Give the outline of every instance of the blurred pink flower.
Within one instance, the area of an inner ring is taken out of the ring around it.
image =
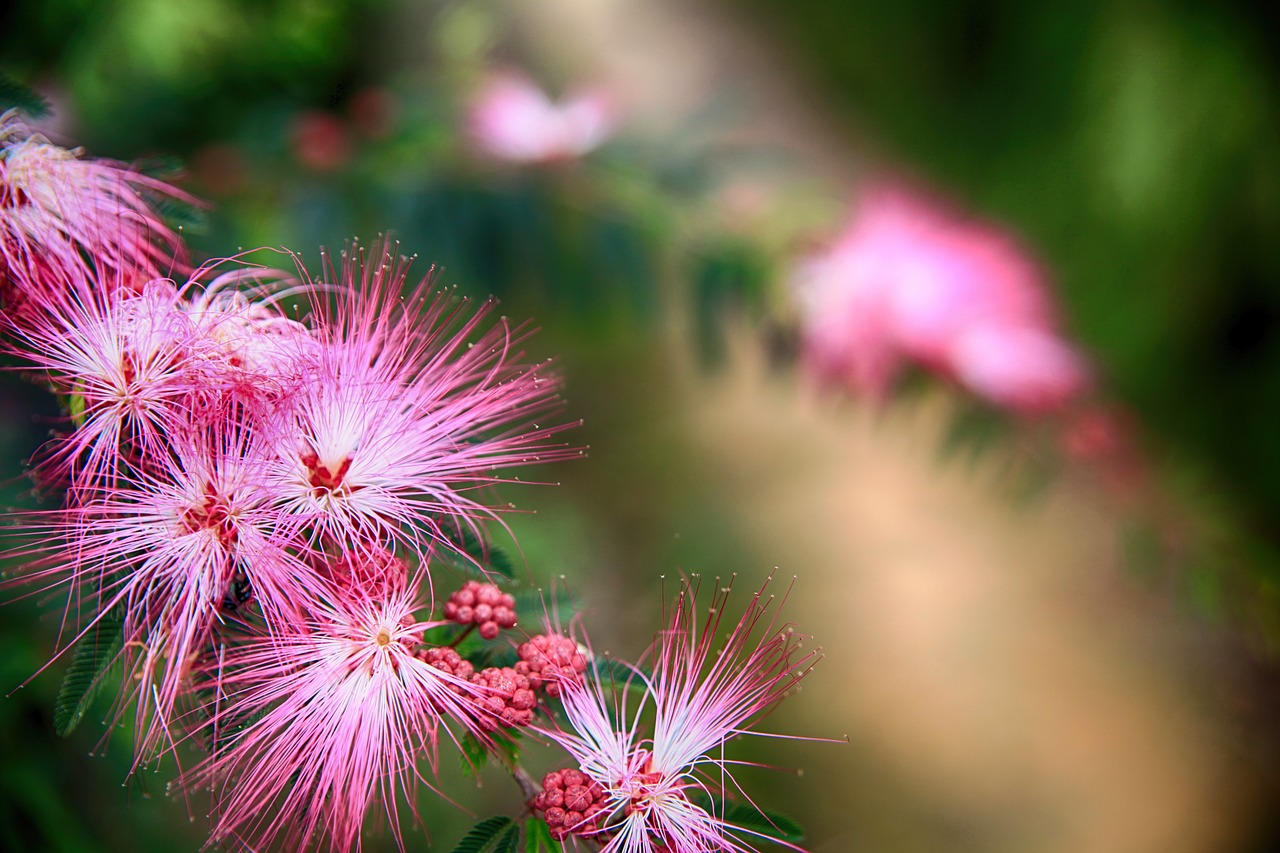
[[[72,270],[86,270],[104,283],[128,287],[133,279],[139,284],[185,270],[186,253],[178,234],[165,223],[156,206],[167,199],[195,205],[195,198],[126,164],[82,158],[81,152],[53,145],[10,113],[0,117],[0,285],[6,301],[5,311],[12,314],[31,301],[42,304],[51,268],[72,276]]]
[[[1064,420],[1060,437],[1063,452],[1068,459],[1092,468],[1106,487],[1115,495],[1124,498],[1137,497],[1149,484],[1149,464],[1141,444],[1139,426],[1133,414],[1116,405],[1093,402],[1085,405],[1073,412]]]
[[[974,326],[960,333],[953,342],[948,354],[949,368],[957,380],[968,389],[1004,408],[1027,413],[1058,411],[1085,387],[1087,372],[1083,359],[1074,349],[1048,331],[1028,326],[991,324]]]
[[[245,152],[240,146],[229,142],[211,142],[202,146],[192,154],[191,163],[195,181],[208,192],[215,195],[228,195],[240,192],[249,184],[249,168]]]
[[[545,162],[574,159],[596,148],[613,133],[615,122],[613,98],[606,92],[598,88],[572,94],[560,103],[552,103],[545,93],[525,76],[512,72],[494,75],[472,100],[469,115],[469,129],[474,140],[491,156],[517,162]]]
[[[857,391],[883,397],[906,360],[914,361],[939,372],[998,405],[1020,411],[1037,411],[1057,407],[1084,388],[1087,376],[1083,360],[1055,331],[1056,320],[1045,280],[1036,265],[1009,236],[989,226],[960,219],[937,204],[886,184],[865,191],[853,221],[827,252],[801,262],[792,281],[799,302],[806,358],[819,373],[848,382]]]
[[[562,678],[560,695],[569,729],[549,729],[543,733],[568,751],[579,766],[584,782],[560,778],[563,794],[547,793],[534,803],[558,837],[577,835],[596,839],[607,853],[655,853],[659,851],[747,851],[752,849],[740,836],[757,834],[729,824],[697,802],[705,796],[740,790],[730,771],[736,762],[723,756],[726,741],[751,732],[752,725],[809,673],[819,653],[800,651],[800,637],[771,610],[774,598],[758,591],[744,614],[726,634],[721,626],[730,589],[720,586],[702,620],[697,614],[697,584],[684,586],[676,599],[669,626],[659,633],[650,652],[652,677],[636,669],[631,676],[645,688],[633,705],[632,690],[601,683],[599,676]]]
[[[395,129],[399,118],[400,106],[395,96],[388,89],[372,87],[363,89],[356,93],[347,104],[347,113],[353,127],[363,135],[371,139],[382,139],[388,137]]]
[[[294,120],[290,129],[291,150],[298,162],[310,169],[320,172],[334,172],[344,167],[351,159],[352,145],[347,125],[336,116],[317,110],[311,110],[299,114]]]

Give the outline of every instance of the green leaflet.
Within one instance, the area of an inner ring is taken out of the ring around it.
[[[81,395],[72,393],[65,398],[69,414],[73,421],[78,427],[83,425],[84,421],[84,417],[87,406],[85,398]]]
[[[492,848],[493,853],[516,853],[520,839],[520,833],[518,825],[512,825],[499,837]]]
[[[616,688],[634,689],[643,691],[648,688],[642,676],[649,677],[653,674],[645,668],[637,665],[627,663],[612,657],[596,656],[590,664],[597,680],[604,684],[611,685]]]
[[[437,557],[438,561],[467,575],[483,581],[493,581],[494,573],[506,579],[515,579],[515,568],[509,556],[502,550],[491,544],[486,544],[473,532],[468,529],[459,530],[459,535],[449,537],[462,553],[459,553],[444,548]]]
[[[459,745],[463,755],[461,761],[463,772],[478,774],[487,764],[491,754],[496,753],[504,763],[510,766],[517,764],[520,758],[520,743],[522,735],[520,731],[515,729],[505,729],[493,734],[493,749],[487,747],[469,733],[464,733],[459,739]]]
[[[102,686],[103,678],[123,647],[123,618],[114,612],[105,615],[85,634],[74,651],[71,663],[55,701],[54,722],[56,732],[63,737],[69,736],[79,724]]]
[[[774,839],[790,843],[798,843],[804,839],[804,830],[797,821],[786,815],[770,809],[759,809],[747,803],[733,803],[721,802],[724,808],[723,817],[729,823]]]
[[[512,818],[504,816],[495,816],[481,821],[473,826],[451,853],[515,853],[519,838],[519,827]]]
[[[548,825],[541,818],[529,818],[525,823],[525,853],[563,853],[563,847],[561,843],[556,841],[551,837]]]
[[[551,591],[538,588],[526,588],[512,592],[516,602],[516,610],[523,626],[528,625],[529,634],[537,633],[541,630],[534,630],[534,625],[540,625],[544,613],[553,614],[560,613],[562,621],[567,623],[571,615],[579,609],[579,603],[563,584],[557,584]]]
[[[760,809],[749,803],[735,802],[719,797],[712,797],[703,792],[698,792],[690,796],[691,801],[733,826],[739,827],[751,834],[755,834],[788,843],[798,843],[804,839],[804,830],[796,820],[782,813],[769,809]]]

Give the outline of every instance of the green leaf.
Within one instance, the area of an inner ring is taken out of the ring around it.
[[[513,853],[518,836],[518,827],[512,818],[505,816],[494,816],[481,821],[472,827],[453,850],[452,853]]]
[[[520,839],[520,830],[518,825],[512,824],[505,831],[497,840],[494,844],[492,848],[493,853],[516,853]]]
[[[55,702],[54,715],[55,730],[62,737],[68,737],[78,726],[101,687],[105,675],[123,647],[123,617],[113,612],[101,617],[79,642]]]
[[[459,740],[459,745],[463,755],[461,760],[464,772],[478,774],[487,764],[490,757],[495,755],[509,767],[516,765],[520,759],[522,733],[516,729],[503,729],[494,733],[490,743],[484,743],[469,733],[464,733]]]
[[[477,775],[487,765],[489,754],[488,750],[469,732],[463,734],[459,740],[459,746],[462,752],[461,765],[464,772]]]
[[[789,816],[773,810],[759,809],[748,803],[732,803],[721,800],[718,804],[723,810],[721,816],[726,822],[755,833],[789,843],[797,843],[803,840],[804,832],[799,823]]]
[[[611,657],[597,656],[591,661],[591,667],[598,681],[603,683],[608,682],[615,686],[630,689],[645,690],[646,686],[644,680],[637,674],[637,670],[647,678],[652,674],[644,668]]]
[[[165,181],[172,181],[181,177],[185,171],[182,159],[175,155],[159,154],[137,159],[132,163],[136,170],[149,177]]]
[[[85,412],[87,407],[87,403],[85,397],[81,395],[72,393],[66,399],[69,414],[75,424],[79,426],[83,425]]]
[[[457,551],[446,549],[441,551],[437,559],[447,566],[478,579],[492,582],[495,574],[510,580],[515,579],[515,567],[509,556],[502,550],[491,544],[483,542],[472,530],[464,528],[449,538]]]
[[[188,233],[201,233],[207,229],[208,221],[205,212],[196,206],[182,200],[163,197],[153,199],[152,206],[165,223],[175,229],[181,229]]]
[[[491,667],[513,667],[519,660],[518,650],[510,645],[510,641],[497,640],[491,641],[481,640],[481,643],[460,654],[478,669],[483,669]]]
[[[539,818],[529,818],[525,823],[525,853],[541,853],[545,851],[549,853],[563,853],[563,847],[561,843],[554,840],[545,821]]]
[[[540,617],[542,613],[559,614],[562,622],[567,622],[569,617],[578,610],[578,602],[562,584],[558,584],[553,590],[549,591],[537,588],[528,588],[519,590],[513,593],[516,603],[516,612],[523,625],[533,625],[530,619],[540,622]],[[538,633],[530,627],[530,633]]]
[[[704,791],[692,791],[688,794],[690,801],[729,824],[751,833],[793,844],[802,841],[804,837],[804,830],[797,821],[783,813],[768,809],[760,809],[749,803],[733,802],[718,796],[710,796]]]
[[[0,74],[0,113],[14,107],[26,114],[29,118],[38,119],[51,115],[51,108],[48,100],[35,91],[4,74]]]

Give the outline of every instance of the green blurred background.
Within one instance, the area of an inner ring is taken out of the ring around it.
[[[214,206],[186,235],[201,258],[264,245],[298,250],[314,267],[318,248],[387,232],[468,294],[501,296],[507,315],[535,320],[531,357],[557,357],[588,460],[529,475],[562,482],[562,487],[511,489],[511,524],[535,580],[563,576],[584,601],[597,646],[638,654],[658,616],[660,574],[741,572],[749,590],[778,562],[812,600],[858,593],[836,544],[827,546],[834,573],[807,579],[803,557],[824,548],[822,519],[789,521],[792,540],[766,545],[740,507],[757,484],[732,473],[756,468],[772,446],[744,441],[708,453],[708,422],[739,436],[758,435],[726,402],[711,421],[688,413],[734,372],[743,336],[769,341],[762,383],[791,383],[780,295],[788,258],[814,229],[837,226],[851,187],[833,188],[751,128],[771,103],[750,82],[776,73],[794,108],[822,125],[828,151],[845,152],[855,174],[886,166],[931,182],[979,213],[1016,226],[1054,272],[1070,330],[1094,357],[1106,391],[1136,415],[1155,473],[1156,509],[1142,508],[1114,549],[1125,554],[1154,527],[1155,555],[1108,564],[1072,617],[1090,626],[1092,598],[1115,586],[1139,600],[1114,621],[1157,625],[1125,636],[1117,694],[1149,690],[1144,666],[1170,670],[1172,706],[1157,689],[1135,728],[1160,734],[1163,710],[1215,735],[1178,769],[1221,781],[1212,801],[1177,803],[1231,827],[1179,849],[1273,850],[1276,609],[1280,546],[1280,443],[1273,440],[1280,392],[1280,176],[1277,72],[1268,14],[1241,4],[920,0],[898,3],[757,1],[674,4],[391,0],[29,0],[0,10],[0,70],[48,93],[57,114],[48,132],[99,157],[180,157],[191,189]],[[776,730],[851,737],[850,747],[764,741],[750,755],[770,765],[809,768],[804,776],[748,771],[747,788],[804,823],[814,850],[1145,850],[1149,837],[1103,845],[1063,830],[1052,804],[1017,815],[1020,792],[1041,785],[1052,802],[1057,783],[999,774],[991,800],[975,805],[879,742],[892,736],[838,704],[856,683],[854,657],[837,645],[807,691],[768,721]],[[103,731],[88,724],[63,742],[50,724],[58,665],[0,703],[3,760],[0,844],[16,850],[196,850],[203,841],[201,817],[163,796],[166,773],[142,774],[125,784],[130,744],[120,733],[92,758]],[[467,94],[494,63],[522,64],[554,88],[598,75],[624,87],[632,65],[602,66],[665,25],[676,38],[647,48],[658,66],[699,51],[749,65],[750,74],[667,123],[638,114],[624,134],[583,165],[524,171],[476,158],[459,125]],[[42,441],[53,402],[9,377],[3,382],[4,505],[30,506],[19,462]],[[56,625],[31,600],[0,609],[5,693],[24,681],[49,655]],[[444,784],[478,815],[519,810],[518,791],[498,774],[463,781],[446,755]],[[474,819],[422,796],[431,839],[446,851]],[[758,175],[774,190],[746,216],[725,212],[724,185]],[[911,412],[850,427],[877,454],[895,446],[884,430],[914,430]],[[578,23],[548,37],[539,16]],[[820,486],[800,485],[790,506],[806,506]],[[619,41],[594,23],[612,13]],[[1155,563],[1154,582],[1125,569]],[[823,641],[824,623],[802,626]],[[875,526],[874,512],[849,524]]]

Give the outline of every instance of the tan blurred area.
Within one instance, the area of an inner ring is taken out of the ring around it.
[[[817,396],[769,373],[752,344],[741,345],[729,372],[711,378],[691,373],[684,388],[690,429],[717,469],[761,556],[801,575],[790,615],[817,634],[828,655],[797,704],[810,732],[846,726],[853,743],[953,820],[960,849],[1024,851],[1215,851],[1239,849],[1238,830],[1249,822],[1249,803],[1237,798],[1245,780],[1225,744],[1224,721],[1211,700],[1218,679],[1204,650],[1137,579],[1126,577],[1117,557],[1119,524],[1088,490],[1059,484],[1026,502],[1012,501],[999,470],[1010,454],[996,449],[976,464],[939,461],[947,403],[943,398],[880,414]],[[835,751],[820,753],[812,771],[854,793],[867,785]],[[828,791],[826,807],[840,815],[842,795]],[[891,849],[939,849],[922,840]],[[848,850],[837,837],[818,850]]]
[[[1126,573],[1120,556],[1123,522],[1110,498],[1089,483],[1059,481],[1026,502],[1011,501],[1003,473],[1018,451],[998,448],[976,463],[941,462],[938,452],[950,406],[944,395],[879,412],[819,393],[769,369],[758,341],[740,329],[727,367],[709,374],[688,363],[670,402],[754,554],[800,579],[789,605],[793,619],[817,635],[827,655],[796,707],[809,731],[850,736],[851,746],[809,751],[829,825],[813,837],[813,849],[970,850],[1072,853],[1210,853],[1241,848],[1256,805],[1243,793],[1250,781],[1229,743],[1235,723],[1221,709],[1214,651],[1191,620],[1179,617],[1154,586]],[[788,150],[803,167],[796,179],[823,183],[832,200],[850,195],[859,167],[766,47],[764,39],[696,4],[662,0],[531,0],[517,4],[528,37],[553,56],[576,50],[571,63],[593,69],[651,121],[674,120],[730,84],[749,91],[757,141]],[[883,803],[907,789],[921,806],[892,804],[880,827],[851,826],[874,819],[877,801],[858,802],[876,789],[875,768],[883,773]]]

